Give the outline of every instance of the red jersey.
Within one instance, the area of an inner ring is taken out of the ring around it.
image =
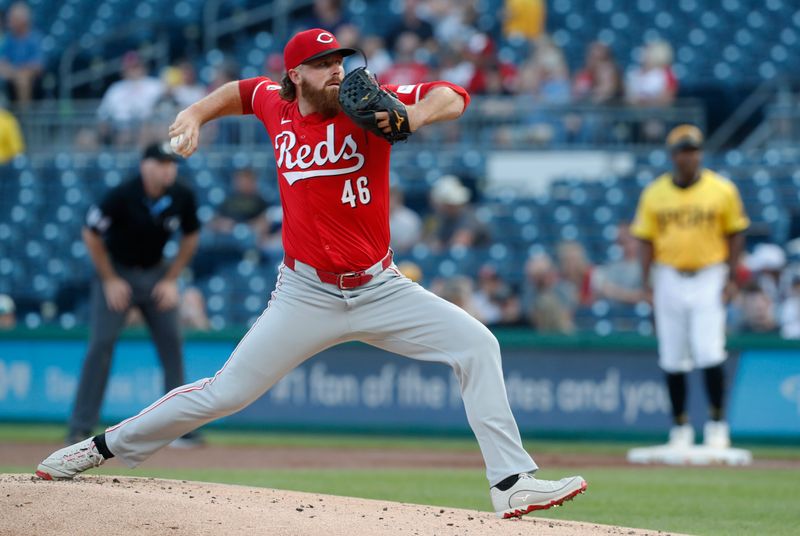
[[[286,254],[319,270],[337,273],[362,270],[373,265],[385,256],[390,244],[389,217],[389,161],[391,145],[382,138],[358,127],[342,112],[326,120],[316,113],[302,116],[296,99],[290,102],[279,97],[280,85],[265,77],[239,81],[239,89],[245,114],[254,114],[263,123],[272,142],[276,161],[283,213],[282,239]],[[434,86],[446,85],[464,97],[466,107],[470,98],[464,89],[447,82],[438,81],[406,86],[383,86],[395,92],[404,104],[415,104]]]

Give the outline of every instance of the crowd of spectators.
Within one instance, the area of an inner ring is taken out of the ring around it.
[[[478,12],[473,1],[435,0],[406,0],[394,23],[375,28],[353,24],[340,0],[316,0],[308,16],[295,16],[292,31],[319,25],[334,32],[343,46],[363,48],[370,69],[384,83],[405,85],[435,78],[444,78],[465,87],[472,95],[519,96],[540,108],[584,103],[597,105],[626,103],[632,106],[667,106],[675,100],[678,82],[671,68],[672,48],[665,41],[652,41],[642,46],[640,64],[621,66],[608,45],[598,41],[589,46],[582,65],[568,65],[562,50],[545,32],[545,0],[507,0],[502,14],[502,31],[495,35],[478,29]],[[98,143],[125,146],[131,143],[144,145],[152,140],[151,126],[161,127],[165,115],[188,105],[225,82],[242,77],[242,67],[231,57],[208,66],[199,58],[179,58],[159,72],[135,50],[122,56],[119,77],[104,90],[97,113],[101,126],[98,140],[81,139],[87,149]],[[45,58],[42,51],[42,37],[25,2],[17,2],[8,9],[0,35],[0,86],[14,106],[24,110],[40,94],[38,83],[45,68],[53,68],[55,58]],[[533,129],[551,124],[551,140],[585,136],[587,127],[576,116],[552,118],[545,112],[534,112],[523,118]],[[269,53],[260,71],[278,79],[283,71],[281,53]],[[503,43],[517,43],[519,51],[515,58],[503,53]],[[346,68],[353,68],[362,62],[360,56],[348,58]],[[224,135],[207,140],[235,141]]]
[[[563,114],[554,119],[547,110],[578,104],[600,105],[668,106],[675,101],[679,85],[672,68],[673,56],[671,44],[657,40],[642,44],[637,63],[623,65],[606,42],[591,42],[580,65],[569,65],[561,48],[546,32],[545,0],[505,0],[500,36],[480,31],[474,2],[449,0],[405,0],[395,22],[382,29],[354,25],[339,0],[317,0],[307,17],[295,20],[293,31],[309,27],[324,27],[334,32],[343,46],[362,48],[371,71],[384,83],[404,85],[441,77],[463,86],[473,95],[492,97],[522,97],[536,105],[523,120],[530,126],[526,140],[579,139],[588,129],[606,129],[589,115]],[[524,266],[524,282],[518,286],[503,280],[496,265],[482,265],[474,278],[460,275],[449,278],[432,277],[412,263],[401,263],[402,272],[467,310],[487,325],[529,326],[543,332],[575,333],[576,314],[601,300],[632,307],[644,301],[637,243],[624,222],[617,229],[617,255],[610,259],[590,259],[580,242],[563,241],[554,251],[554,258],[542,251],[532,254]],[[84,151],[107,145],[122,147],[140,146],[160,138],[176,112],[227,82],[241,77],[241,67],[230,58],[206,67],[196,58],[179,58],[157,73],[146,56],[132,49],[121,58],[120,77],[104,90],[97,114],[99,128],[81,133],[75,140]],[[443,176],[432,184],[427,212],[420,213],[405,206],[402,185],[392,186],[390,212],[393,248],[402,259],[419,243],[436,253],[458,248],[487,248],[493,239],[486,225],[476,216],[475,192],[454,175]],[[737,332],[779,332],[785,337],[800,338],[800,264],[788,263],[785,250],[777,244],[760,244],[741,261],[739,292],[729,306],[729,328]],[[41,36],[25,2],[16,2],[5,12],[0,29],[0,166],[26,149],[19,124],[9,110],[30,108],[40,94],[37,84],[48,64],[41,51]],[[205,258],[220,262],[241,257],[239,236],[251,236],[254,249],[271,260],[280,259],[281,206],[259,194],[257,171],[243,168],[230,178],[229,196],[216,207],[216,213],[206,225]],[[186,325],[205,330],[209,326],[201,290],[190,286],[184,293]],[[236,133],[221,123],[207,126],[204,141],[236,142]],[[267,55],[261,72],[277,80],[283,73],[282,55],[277,52]],[[643,137],[662,139],[663,125],[653,120],[640,126]],[[14,314],[13,301],[0,299],[0,315]],[[500,53],[502,43],[512,43],[520,54],[515,57]],[[350,57],[345,64],[349,70],[360,64],[360,57]],[[498,129],[494,141],[502,141],[502,129]],[[210,273],[217,265],[204,267]]]
[[[400,270],[413,279],[427,283],[433,292],[463,308],[485,324],[492,326],[527,326],[541,332],[568,334],[577,332],[576,316],[581,311],[591,311],[593,305],[602,301],[613,307],[632,308],[647,304],[644,310],[649,310],[649,297],[644,291],[639,254],[639,241],[630,234],[628,221],[617,225],[616,242],[605,262],[595,265],[580,242],[564,240],[555,247],[555,259],[541,249],[532,253],[525,264],[523,284],[515,285],[501,279],[496,265],[489,263],[481,266],[474,278],[463,274],[447,277],[423,274],[415,263],[406,263]],[[740,260],[736,275],[738,291],[728,305],[728,330],[732,333],[773,333],[789,339],[800,339],[800,237],[783,246],[765,242],[756,243]],[[489,230],[475,218],[469,189],[463,186],[457,177],[449,175],[440,178],[431,190],[431,211],[425,223],[428,232],[422,234],[420,242],[404,242],[408,231],[394,232],[408,225],[399,219],[392,219],[393,248],[402,255],[415,243],[422,243],[433,252],[462,247],[485,247],[493,242]],[[402,205],[402,198],[398,192],[393,212],[412,211]]]
[[[479,12],[474,1],[434,0],[405,0],[393,23],[373,26],[354,24],[341,0],[316,0],[305,17],[301,9],[295,15],[291,31],[318,26],[333,30],[343,46],[363,48],[370,69],[384,83],[405,85],[435,78],[447,79],[468,89],[474,96],[505,97],[497,102],[484,101],[485,115],[515,124],[510,128],[497,128],[487,135],[498,146],[547,146],[553,144],[634,141],[655,142],[663,136],[664,124],[647,118],[609,123],[603,114],[573,113],[569,107],[579,105],[669,106],[677,96],[677,80],[672,70],[672,47],[665,41],[651,41],[641,46],[641,62],[623,67],[614,57],[611,47],[599,41],[589,45],[582,65],[568,65],[562,50],[547,33],[545,0],[507,0],[501,14],[501,31],[492,33],[479,30]],[[152,59],[133,49],[120,58],[119,77],[96,96],[102,100],[97,110],[97,125],[80,129],[73,137],[77,151],[92,151],[104,147],[141,147],[158,139],[177,111],[226,82],[244,77],[244,70],[232,55],[219,55],[208,65],[199,57],[179,58],[156,73]],[[0,36],[0,93],[6,94],[14,110],[26,110],[41,93],[40,82],[44,70],[55,65],[42,54],[42,37],[24,1],[9,7]],[[224,121],[208,126],[202,142],[206,144],[236,144],[242,140],[237,124]],[[259,71],[278,80],[283,74],[282,55],[277,51],[267,54]],[[358,55],[347,59],[348,70],[362,63]],[[448,125],[452,132],[449,140],[459,135],[459,125]],[[517,48],[515,56],[508,53],[509,42]],[[24,151],[24,145],[17,144],[14,155]],[[520,97],[524,102],[516,104],[513,97]]]
[[[396,23],[382,33],[350,24],[337,0],[320,0],[315,3],[315,15],[305,25],[327,22],[344,46],[353,46],[365,49],[369,66],[382,82],[392,84],[413,84],[433,77],[447,79],[466,88],[474,95],[519,95],[544,105],[559,105],[582,102],[595,104],[626,103],[635,106],[665,106],[674,102],[677,92],[677,80],[672,70],[672,48],[666,41],[651,41],[642,46],[640,63],[628,66],[626,76],[607,44],[598,41],[589,46],[583,64],[570,70],[562,50],[545,32],[543,1],[507,1],[504,12],[503,36],[494,36],[479,30],[474,2],[457,2],[450,0],[406,0],[401,14]],[[514,59],[500,53],[501,40],[525,43],[526,54]],[[350,58],[349,66],[361,62],[361,58]]]

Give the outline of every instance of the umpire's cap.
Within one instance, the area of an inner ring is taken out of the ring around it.
[[[687,149],[694,149],[698,150],[702,148],[704,140],[703,134],[699,128],[690,124],[682,124],[672,129],[667,137],[666,144],[671,152]]]
[[[284,64],[287,71],[295,68],[302,64],[322,57],[334,53],[339,53],[343,56],[348,56],[357,52],[357,50],[350,48],[341,47],[337,39],[331,32],[320,28],[316,28],[297,33],[291,38],[284,48]]]
[[[162,142],[152,143],[146,147],[142,154],[142,160],[153,159],[163,162],[178,162],[178,155],[171,149],[169,142],[164,141]]]

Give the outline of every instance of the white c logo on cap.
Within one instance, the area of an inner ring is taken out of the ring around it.
[[[326,44],[333,42],[334,38],[332,34],[325,32],[323,32],[318,35],[316,39],[318,42]]]

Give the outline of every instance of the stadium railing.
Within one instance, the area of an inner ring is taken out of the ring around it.
[[[681,123],[693,123],[705,129],[706,123],[705,109],[700,101],[689,99],[679,101],[672,106],[655,108],[618,105],[599,106],[583,104],[552,106],[537,105],[527,96],[476,97],[464,117],[457,122],[445,123],[423,131],[409,139],[407,147],[437,147],[520,150],[552,147],[607,149],[651,149],[662,145],[665,132],[674,125]],[[99,100],[71,100],[67,101],[44,101],[29,109],[16,110],[30,153],[50,153],[54,151],[127,150],[143,140],[166,136],[167,128],[179,110],[168,103],[158,107],[150,117],[141,121],[116,122],[99,118],[97,112]],[[262,145],[268,140],[263,128],[257,121],[243,121],[238,118],[226,118],[207,126],[203,137],[205,142],[221,149]]]

